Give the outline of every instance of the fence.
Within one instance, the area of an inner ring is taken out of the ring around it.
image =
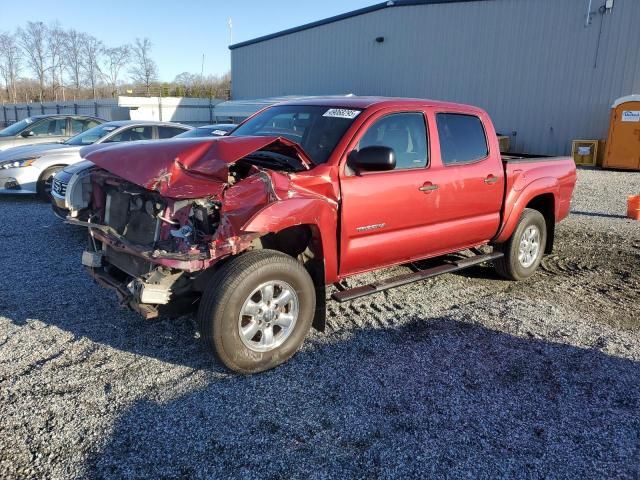
[[[55,114],[68,114],[93,116],[110,120],[112,119],[112,110],[118,107],[116,98],[107,100],[54,103],[50,102],[37,104],[35,103],[4,105],[0,106],[0,125],[3,128],[22,119],[36,115]]]
[[[73,114],[94,116],[108,120],[141,120],[172,121],[196,126],[215,123],[238,123],[262,108],[279,102],[307,98],[298,96],[275,97],[262,99],[231,101],[205,98],[167,97],[139,97],[121,96],[116,99],[108,99],[59,103],[51,102],[39,104],[33,103],[4,105],[0,105],[0,129],[17,121],[34,115],[49,114]]]
[[[0,105],[0,129],[25,118],[37,115],[53,114],[84,115],[93,116],[108,120],[150,120],[179,122],[195,126],[215,123],[218,117],[214,112],[216,104],[222,100],[208,99],[144,97],[120,97],[116,99],[107,99],[91,101],[65,102],[57,103],[53,102]]]

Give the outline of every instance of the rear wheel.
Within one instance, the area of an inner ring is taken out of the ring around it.
[[[50,196],[53,179],[56,174],[64,167],[62,166],[55,166],[48,168],[43,172],[38,180],[36,187],[37,194],[41,199],[46,201],[50,201]]]
[[[315,309],[315,288],[311,278],[303,266],[296,260],[277,251],[257,250],[248,252],[230,260],[213,276],[202,298],[198,313],[199,326],[203,338],[225,366],[234,371],[247,374],[263,371],[274,367],[288,360],[301,346],[312,322]]]
[[[536,271],[543,257],[546,243],[547,232],[545,219],[539,211],[531,209],[525,209],[511,238],[505,243],[496,245],[496,250],[503,252],[504,256],[494,262],[497,272],[505,278],[512,280],[523,280],[528,278]]]

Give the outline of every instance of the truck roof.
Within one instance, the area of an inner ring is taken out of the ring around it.
[[[299,99],[278,103],[278,105],[310,105],[364,109],[374,106],[379,107],[423,107],[427,106],[432,107],[439,107],[445,109],[463,109],[472,112],[482,112],[482,110],[473,106],[459,103],[415,98],[393,97],[365,96],[328,96],[324,97],[317,97],[306,99]]]

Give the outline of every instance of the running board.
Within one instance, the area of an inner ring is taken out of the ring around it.
[[[458,271],[476,265],[503,257],[503,252],[493,252],[488,254],[478,255],[467,258],[462,258],[451,263],[447,263],[430,268],[420,270],[410,273],[388,278],[375,283],[349,289],[339,291],[332,294],[331,298],[340,303],[350,301],[365,296],[433,277],[443,274]]]

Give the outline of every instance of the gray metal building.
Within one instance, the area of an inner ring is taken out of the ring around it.
[[[315,95],[353,93],[360,95],[404,96],[448,100],[477,105],[487,110],[494,120],[498,131],[511,136],[512,150],[549,154],[569,154],[572,139],[606,139],[611,104],[617,97],[640,92],[640,0],[398,0],[384,3],[230,46],[232,71],[232,97],[238,99],[291,95]]]

